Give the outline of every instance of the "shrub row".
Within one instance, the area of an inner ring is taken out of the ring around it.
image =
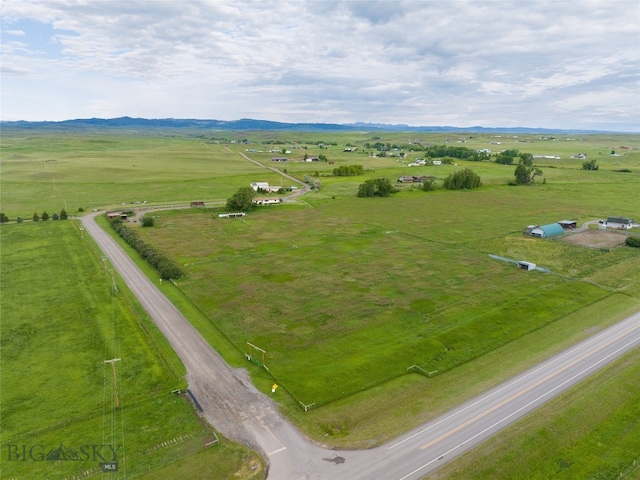
[[[110,222],[112,227],[126,243],[132,247],[156,269],[164,279],[178,279],[184,276],[183,272],[177,265],[167,258],[161,253],[149,246],[132,231],[125,226],[120,219],[114,219]]]

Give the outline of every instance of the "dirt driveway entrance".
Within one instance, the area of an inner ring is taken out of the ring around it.
[[[608,231],[596,230],[587,230],[582,232],[569,235],[561,239],[562,242],[577,245],[593,248],[609,249],[620,245],[624,243],[627,237],[627,234]]]

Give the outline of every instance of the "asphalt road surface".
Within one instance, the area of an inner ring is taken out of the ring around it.
[[[274,480],[330,479],[335,480],[417,480],[486,439],[574,385],[604,366],[640,344],[640,312],[468,402],[382,446],[370,450],[342,451],[321,448],[303,435],[287,420],[281,416],[272,400],[253,386],[245,370],[230,368],[162,293],[161,283],[150,281],[111,237],[96,224],[94,219],[98,212],[82,217],[84,228],[93,238],[168,340],[186,367],[188,384],[204,411],[205,417],[217,430],[229,438],[248,445],[262,454],[268,465],[268,478]]]

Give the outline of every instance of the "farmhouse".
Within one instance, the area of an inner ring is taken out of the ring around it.
[[[540,226],[532,226],[528,227],[526,233],[532,236],[542,238],[548,237],[552,237],[564,233],[563,227],[558,223],[551,224]]]
[[[262,190],[260,191],[271,192],[276,192],[280,190],[282,188],[279,186],[271,186],[266,182],[253,182],[249,185],[254,189],[254,191]]]
[[[608,228],[619,229],[631,229],[633,226],[633,219],[629,218],[617,217],[609,217],[605,223]]]

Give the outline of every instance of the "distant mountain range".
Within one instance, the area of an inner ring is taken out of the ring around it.
[[[532,128],[528,127],[484,127],[480,126],[466,127],[438,126],[412,126],[401,124],[358,123],[344,124],[309,123],[286,123],[263,120],[245,119],[230,121],[199,119],[176,119],[172,118],[154,119],[119,117],[121,118],[103,119],[97,118],[56,121],[1,121],[0,126],[4,128],[35,129],[75,129],[115,128],[138,129],[171,128],[180,129],[187,128],[232,131],[253,131],[257,130],[280,131],[296,131],[319,132],[325,131],[412,132],[489,133],[540,134],[583,134],[606,133],[602,131],[594,130]]]

